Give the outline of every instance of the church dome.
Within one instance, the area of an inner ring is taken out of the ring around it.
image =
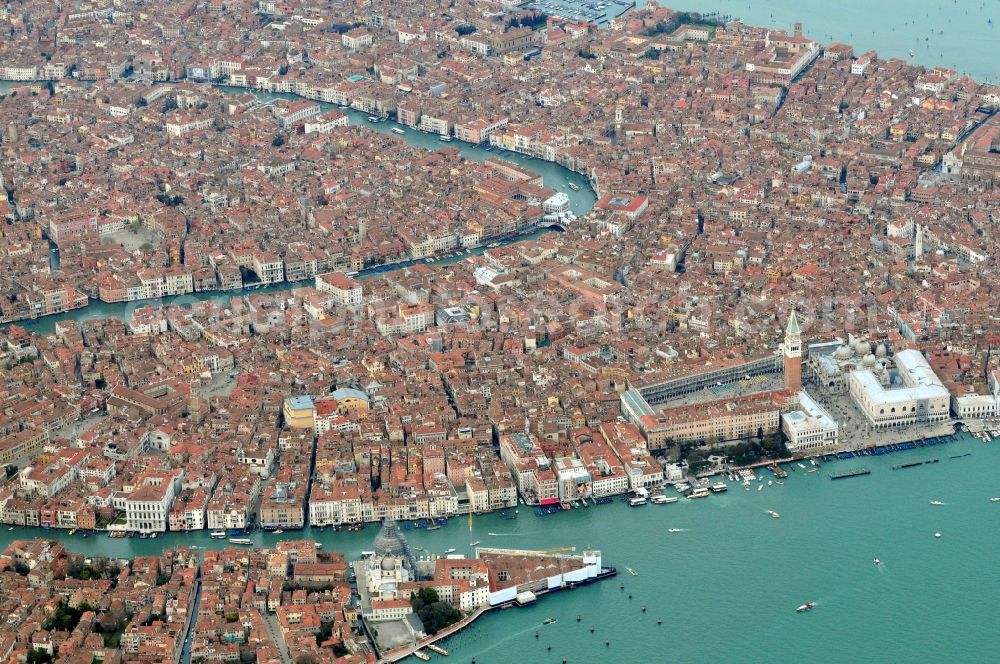
[[[835,352],[835,358],[839,360],[847,360],[852,356],[852,352],[850,348],[846,345],[841,345]]]
[[[407,555],[407,547],[405,539],[399,531],[396,522],[388,518],[384,523],[374,542],[374,547],[376,554],[380,557],[391,556],[402,557]]]
[[[876,349],[876,357],[883,358],[887,356],[887,346],[883,343],[879,343]]]
[[[876,356],[870,353],[863,358],[863,363],[866,368],[873,368],[876,366],[877,362]]]
[[[859,357],[863,357],[871,352],[870,345],[866,342],[862,341],[858,341],[855,345],[855,354]]]

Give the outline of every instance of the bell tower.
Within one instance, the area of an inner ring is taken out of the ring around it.
[[[801,335],[796,315],[793,309],[788,320],[785,332],[784,342],[782,347],[784,360],[784,388],[797,390],[801,389],[801,370],[802,358]]]

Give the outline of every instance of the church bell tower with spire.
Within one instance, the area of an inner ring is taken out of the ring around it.
[[[786,389],[800,390],[802,384],[801,379],[802,353],[801,336],[796,314],[793,308],[787,323],[783,346],[784,368],[784,384]]]

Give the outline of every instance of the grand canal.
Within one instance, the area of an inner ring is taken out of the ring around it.
[[[525,548],[592,547],[600,549],[607,564],[636,569],[638,577],[622,573],[612,580],[546,597],[532,608],[494,612],[443,644],[455,661],[500,664],[511,662],[691,661],[709,658],[745,662],[772,662],[793,658],[818,662],[901,661],[985,661],[995,641],[985,621],[1000,590],[1000,576],[994,572],[994,556],[1000,548],[1000,504],[988,500],[999,495],[1000,442],[986,445],[968,436],[952,444],[860,460],[830,462],[811,474],[791,464],[785,484],[746,491],[734,482],[727,493],[671,505],[630,508],[621,502],[540,517],[524,506],[514,520],[494,514],[476,517],[470,535],[466,519],[457,518],[438,531],[406,530],[411,545],[439,554],[449,548],[470,552],[469,544]],[[204,533],[167,534],[155,540],[70,536],[62,530],[0,530],[0,546],[16,538],[40,536],[60,539],[81,553],[121,557],[154,554],[170,546],[228,547]],[[254,541],[265,546],[281,539],[310,537],[351,557],[371,548],[376,526],[357,532],[308,531],[253,534]],[[870,467],[871,475],[831,482],[828,473]],[[939,463],[894,471],[893,465],[939,457]],[[809,600],[817,603],[809,614],[797,614],[794,608]],[[559,618],[556,624],[541,626],[548,615]],[[781,519],[769,518],[767,510],[779,511]]]
[[[351,125],[362,125],[371,130],[399,137],[415,148],[434,151],[444,148],[456,149],[464,158],[481,162],[491,158],[498,158],[513,162],[542,176],[545,186],[564,193],[569,197],[571,210],[578,216],[586,214],[596,204],[596,197],[586,177],[554,163],[540,160],[516,153],[491,149],[458,141],[443,144],[436,136],[407,128],[404,135],[393,134],[391,130],[402,126],[391,122],[370,123],[366,114],[350,109],[342,109],[350,118]],[[135,309],[144,306],[159,307],[168,304],[187,305],[199,301],[214,301],[225,305],[232,298],[250,291],[212,291],[134,302],[106,303],[93,298],[85,308],[26,322],[33,331],[48,333],[54,331],[55,323],[65,320],[85,320],[113,317],[127,320]],[[256,289],[252,293],[282,292],[313,283],[309,280],[304,282],[285,282]],[[507,244],[534,238],[551,231],[546,228],[539,228],[533,232],[503,239],[500,243]],[[461,256],[449,256],[432,264],[445,265],[459,261],[470,255],[481,254],[487,247],[481,247]],[[264,102],[279,98],[295,98],[291,95],[261,93],[257,96]],[[358,278],[365,279],[385,271],[385,267],[363,271]],[[0,95],[20,84],[0,80]],[[331,104],[320,103],[324,111],[337,107]],[[237,88],[220,88],[229,92],[247,92]],[[395,269],[407,264],[399,264]]]

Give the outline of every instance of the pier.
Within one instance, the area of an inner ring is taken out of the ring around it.
[[[870,470],[866,468],[857,469],[840,473],[830,474],[830,478],[834,480],[841,479],[858,476],[867,475],[871,474]]]
[[[461,620],[434,634],[409,645],[381,654],[377,661],[380,664],[387,664],[399,661],[411,656],[417,651],[425,648],[437,652],[431,645],[457,633],[491,610],[500,609],[506,609],[517,606],[515,599],[501,604],[481,607]],[[592,578],[573,582],[568,582],[564,585],[553,588],[534,591],[537,597],[565,589],[572,589],[616,576],[618,570],[612,566],[601,568],[601,572]]]

